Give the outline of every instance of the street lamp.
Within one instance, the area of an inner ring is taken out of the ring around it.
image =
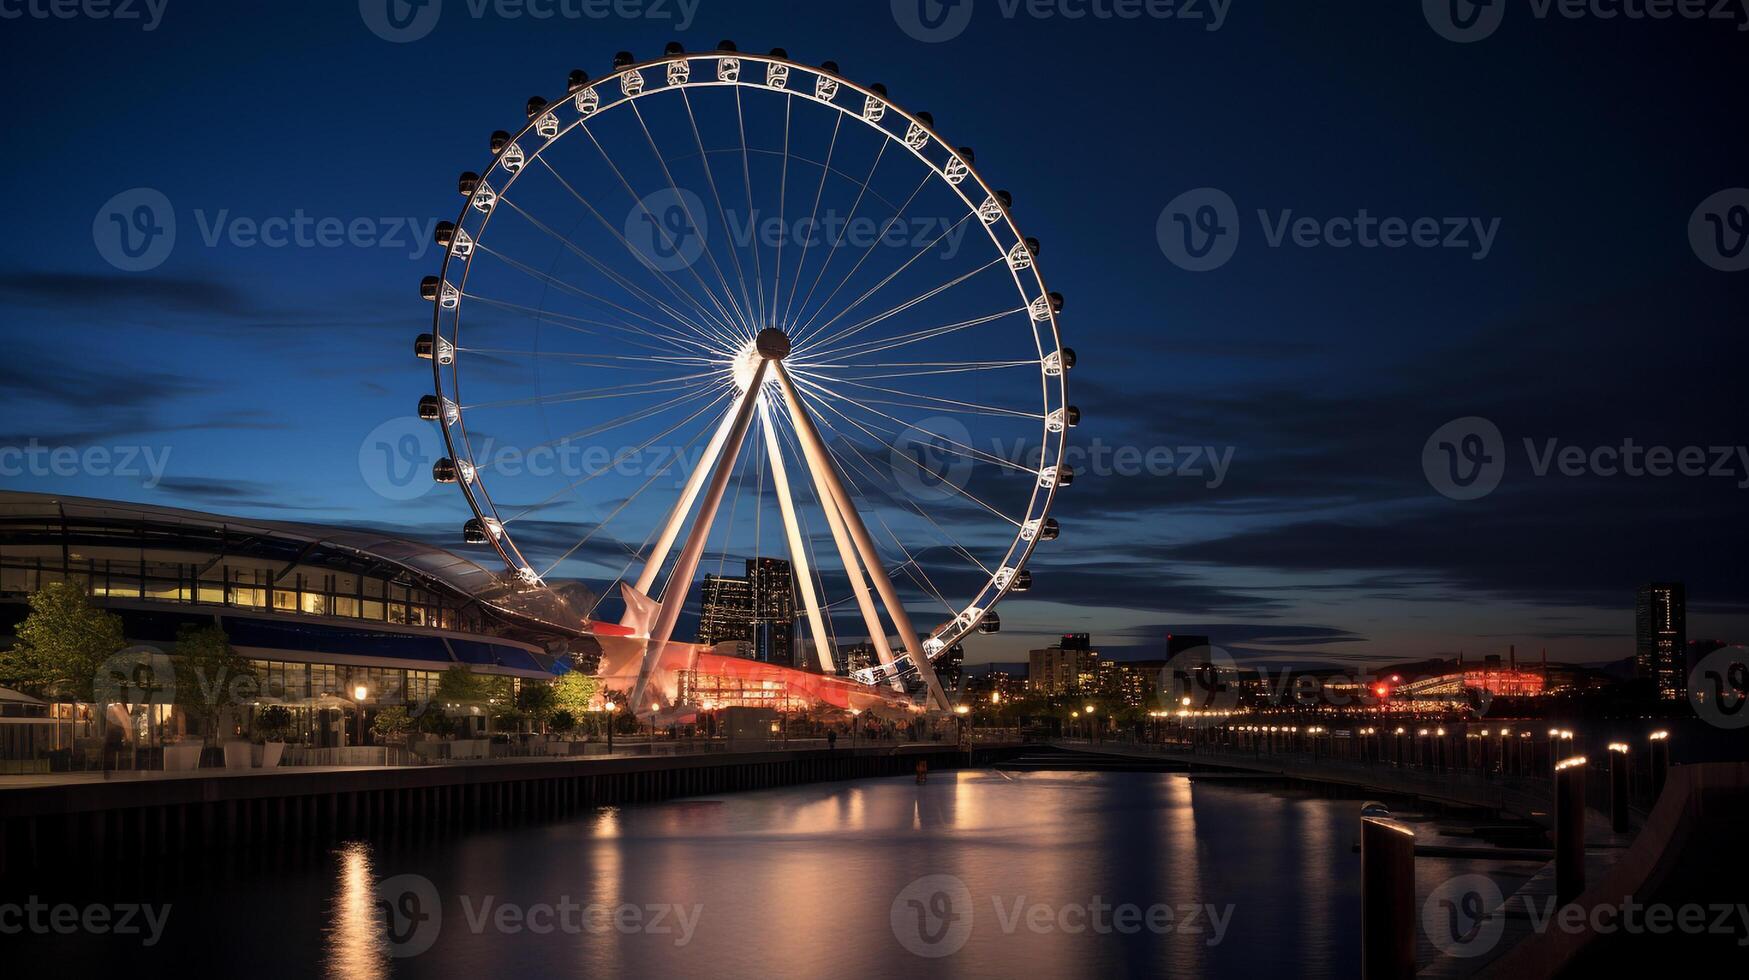
[[[362,746],[364,742],[364,702],[368,694],[367,687],[360,682],[353,687],[353,694],[357,707],[358,730],[357,743]]]

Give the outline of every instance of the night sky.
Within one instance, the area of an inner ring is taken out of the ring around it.
[[[442,258],[422,230],[457,211],[456,174],[485,165],[488,133],[520,126],[527,96],[561,97],[569,68],[605,74],[616,50],[653,58],[670,39],[699,50],[726,38],[876,82],[976,153],[981,172],[1014,194],[1016,220],[1043,243],[1043,273],[1066,297],[1065,338],[1080,354],[1069,399],[1084,411],[1077,447],[1213,447],[1224,474],[1096,475],[1093,456],[1055,509],[1065,534],[1036,555],[1034,591],[1002,604],[1004,633],[968,643],[969,661],[1019,659],[1046,634],[1087,630],[1107,653],[1158,654],[1168,632],[1202,632],[1244,654],[1310,664],[1505,652],[1595,663],[1631,654],[1633,588],[1654,578],[1687,582],[1691,636],[1749,641],[1743,502],[1749,498],[1742,332],[1749,275],[1736,258],[1749,222],[1748,187],[1749,10],[1734,21],[1543,16],[1514,1],[1492,35],[1460,44],[1434,28],[1443,4],[1193,3],[1175,17],[1063,18],[1090,5],[967,0],[944,10],[945,41],[915,39],[917,2],[645,4],[646,17],[530,17],[524,8],[446,0],[426,37],[390,44],[367,24],[392,0],[273,3],[168,1],[159,21],[41,18],[4,3],[7,232],[0,239],[0,447],[147,447],[163,473],[57,475],[0,453],[0,486],[316,523],[372,525],[456,547],[466,506],[452,487],[397,501],[373,491],[360,465],[360,443],[430,390],[430,369],[410,349],[431,318],[415,287]],[[178,222],[174,249],[152,269],[124,271],[101,252],[108,201],[137,187],[160,191]],[[1505,466],[1496,489],[1467,501],[1440,492],[1436,429],[1471,416],[1492,422]],[[1203,272],[1173,248],[1173,208],[1202,187],[1230,197],[1239,234],[1230,261]],[[1702,475],[1535,472],[1548,449],[1618,447],[1703,448]],[[273,248],[209,230],[297,215],[371,220],[384,244]],[[1329,220],[1436,218],[1435,247],[1334,247]],[[1321,228],[1298,242],[1293,223],[1308,216]]]

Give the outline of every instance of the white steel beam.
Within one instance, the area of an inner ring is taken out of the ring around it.
[[[796,515],[778,437],[767,401],[761,396],[758,406],[769,462],[785,528],[792,566],[816,649],[817,661],[823,673],[835,673],[835,667],[807,556],[807,552]]]

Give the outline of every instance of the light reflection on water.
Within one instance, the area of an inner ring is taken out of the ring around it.
[[[903,778],[833,783],[599,810],[567,822],[462,835],[429,844],[348,845],[302,860],[201,870],[147,895],[176,903],[162,943],[150,950],[86,937],[47,937],[21,949],[17,964],[93,976],[124,970],[159,974],[222,963],[259,963],[265,973],[361,978],[518,975],[967,977],[1198,976],[1350,976],[1358,974],[1358,801],[1185,778],[1172,774],[973,771],[933,775],[925,785]],[[897,936],[893,909],[906,885],[931,874],[961,880],[972,898],[963,948],[940,958],[919,958]],[[1059,912],[1093,904],[1231,909],[1218,944],[1205,909],[1193,931],[1094,934]],[[405,875],[436,894],[433,945],[413,956],[389,939],[379,890]],[[1486,870],[1509,889],[1532,865],[1418,861],[1418,895],[1461,871]],[[563,903],[596,910],[571,921],[580,928],[538,930],[522,913]],[[672,907],[698,911],[692,934],[681,936]],[[654,907],[668,909],[655,931],[649,928]],[[614,925],[629,908],[634,928]]]
[[[377,877],[373,871],[370,847],[354,841],[339,849],[336,885],[326,928],[326,970],[329,976],[349,980],[379,980],[387,974],[387,945],[381,910],[377,907],[376,886]]]

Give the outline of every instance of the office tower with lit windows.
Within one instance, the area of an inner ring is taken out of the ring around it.
[[[1636,676],[1652,682],[1661,700],[1681,700],[1686,698],[1685,660],[1687,653],[1685,588],[1681,582],[1652,582],[1637,589],[1635,613],[1636,636],[1635,657]]]

